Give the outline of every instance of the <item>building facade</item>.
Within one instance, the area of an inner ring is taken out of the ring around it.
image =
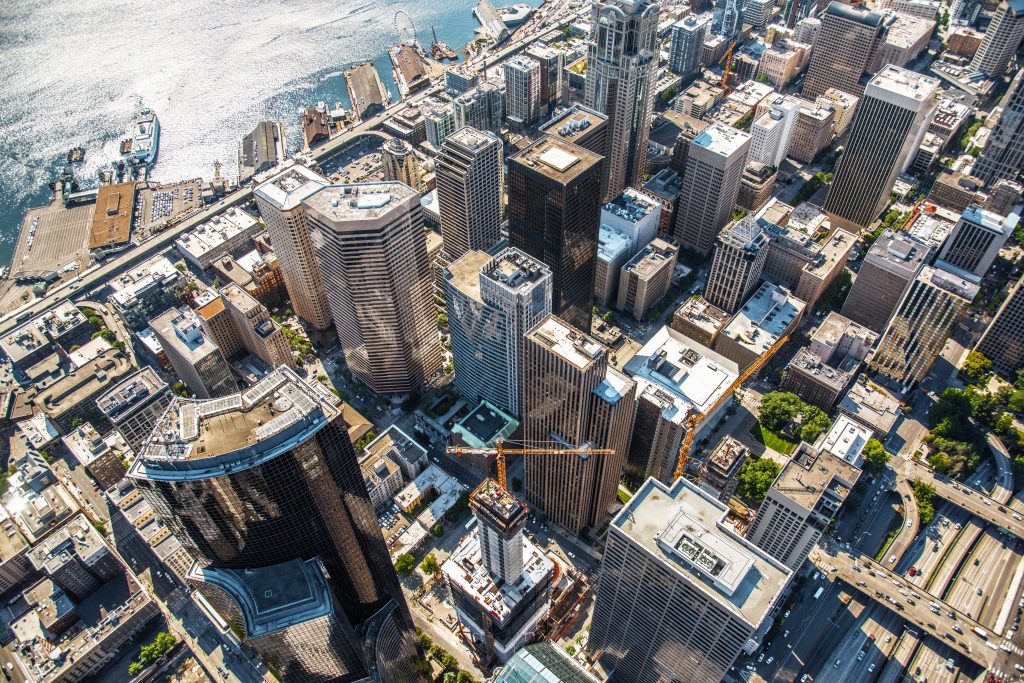
[[[453,261],[470,250],[489,250],[501,239],[503,171],[501,142],[492,134],[465,127],[448,136],[435,162],[437,197],[442,232],[444,239],[443,249],[448,261]]]
[[[704,296],[708,303],[730,314],[735,313],[753,292],[759,283],[763,266],[768,253],[769,240],[756,218],[747,216],[729,226],[719,235],[705,289]]]

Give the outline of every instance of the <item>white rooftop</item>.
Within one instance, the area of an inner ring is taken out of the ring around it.
[[[750,297],[721,333],[730,338],[759,355],[767,351],[803,311],[806,304],[792,295],[788,289],[766,282]]]
[[[864,460],[862,453],[865,444],[872,436],[872,431],[845,415],[841,414],[835,422],[830,430],[818,445],[819,449],[828,451],[837,457],[856,467],[860,468]]]
[[[750,135],[740,130],[717,123],[713,123],[706,128],[693,140],[693,144],[703,147],[713,153],[726,157],[730,156],[738,150],[750,139]]]
[[[540,161],[560,172],[563,172],[579,161],[578,157],[563,149],[552,146],[539,156]]]
[[[600,227],[598,249],[598,258],[603,261],[610,262],[616,258],[627,252],[631,243],[631,238],[627,235],[603,223]]]
[[[598,359],[606,352],[605,347],[590,337],[564,323],[560,319],[549,316],[526,335],[549,348],[551,352],[561,357],[579,368],[585,368]]]
[[[270,179],[254,189],[254,194],[268,201],[281,210],[289,210],[295,208],[307,197],[314,193],[322,187],[328,185],[329,181],[305,166],[294,163]]]

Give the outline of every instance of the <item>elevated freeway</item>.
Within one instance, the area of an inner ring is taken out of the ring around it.
[[[1013,671],[1016,664],[1024,664],[1024,657],[1000,637],[969,616],[921,588],[911,585],[898,575],[892,573],[866,556],[857,556],[830,546],[819,545],[811,553],[810,560],[832,580],[841,579],[878,603],[897,613],[906,621],[922,632],[927,633],[963,656],[990,670]]]

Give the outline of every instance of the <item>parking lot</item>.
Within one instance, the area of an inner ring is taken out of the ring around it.
[[[153,183],[138,192],[136,196],[132,226],[133,240],[138,241],[158,232],[171,218],[197,208],[201,205],[201,179],[196,179],[165,185],[157,185]]]

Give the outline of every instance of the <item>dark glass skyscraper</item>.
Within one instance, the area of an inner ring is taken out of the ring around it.
[[[594,152],[559,138],[547,135],[509,159],[509,189],[508,208],[510,245],[549,265],[553,276],[552,311],[579,330],[589,331],[600,220],[602,157]]]
[[[307,384],[289,368],[283,366],[243,393],[206,401],[175,399],[129,472],[156,511],[198,561],[192,572],[201,589],[220,580],[221,598],[229,585],[245,585],[259,570],[295,561],[320,560],[332,595],[324,604],[342,631],[367,633],[382,611],[393,615],[385,629],[397,631],[408,641],[407,652],[416,653],[411,640],[411,620],[375,516],[336,399],[317,384]],[[364,655],[337,658],[348,665],[334,669],[334,676],[283,679],[341,681],[364,676],[375,666]],[[236,597],[237,610],[265,608],[269,599],[252,602]],[[286,601],[274,609],[302,613]],[[350,643],[350,652],[364,652],[362,643]],[[249,615],[245,623],[258,623],[258,615]],[[224,576],[239,577],[225,582]]]

